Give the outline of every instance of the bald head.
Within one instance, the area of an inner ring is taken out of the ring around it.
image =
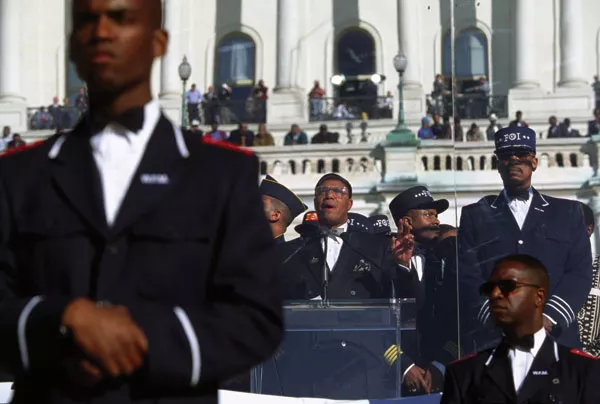
[[[532,256],[524,254],[513,254],[502,258],[494,264],[494,269],[500,267],[502,264],[513,263],[513,262],[522,264],[522,271],[526,273],[531,280],[545,290],[547,296],[548,296],[550,287],[549,277],[546,268],[542,262],[536,258]]]

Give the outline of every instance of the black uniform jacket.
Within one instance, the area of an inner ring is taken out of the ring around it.
[[[218,383],[266,359],[276,349],[283,336],[278,264],[274,260],[272,235],[265,219],[258,189],[258,158],[228,146],[217,146],[180,131],[162,115],[152,135],[112,227],[106,223],[99,177],[90,146],[90,131],[84,120],[72,132],[54,137],[35,148],[0,159],[0,357],[15,375],[15,402],[58,403],[162,403],[215,402]],[[59,332],[62,315],[67,304],[79,296],[126,306],[149,340],[149,351],[142,369],[128,379],[106,380],[92,389],[81,387],[66,369],[80,357],[71,339]]]
[[[468,339],[473,339],[482,348],[499,335],[477,334],[490,319],[489,301],[478,296],[479,287],[489,276],[496,261],[509,254],[528,254],[540,259],[547,269],[551,285],[549,298],[544,312],[555,322],[552,334],[560,343],[573,348],[580,347],[576,314],[584,303],[590,291],[592,279],[592,263],[589,238],[578,202],[548,196],[533,190],[531,205],[521,230],[518,225],[502,192],[498,195],[485,197],[476,203],[463,208],[458,238],[459,244],[459,266],[460,300],[463,307],[461,311],[461,331],[474,332],[474,337],[465,335],[463,341],[469,353],[480,349],[470,349]]]
[[[515,392],[511,366],[507,348],[503,345],[482,352],[453,363],[447,367],[444,391],[440,404],[502,404],[506,403],[529,404],[561,403],[566,404],[591,404],[600,403],[600,390],[597,385],[600,378],[600,362],[594,358],[570,349],[557,343],[550,337],[546,337],[518,393]]]
[[[336,264],[329,276],[328,295],[330,299],[384,299],[392,297],[416,297],[416,281],[411,273],[400,267],[394,261],[389,248],[389,240],[385,237],[357,231],[342,233],[343,244]],[[320,237],[307,237],[294,240],[288,249],[292,255],[283,266],[284,298],[291,300],[313,299],[322,293],[324,255]]]

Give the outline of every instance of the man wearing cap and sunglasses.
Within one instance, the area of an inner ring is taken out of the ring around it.
[[[522,253],[503,257],[494,264],[492,272],[486,282],[479,286],[480,295],[489,302],[491,317],[504,334],[501,342],[493,347],[450,364],[447,369],[441,404],[518,403],[544,403],[595,404],[600,402],[600,389],[595,385],[600,378],[600,363],[595,357],[557,343],[548,333],[544,325],[545,306],[549,301],[551,280],[544,264],[534,257]]]
[[[410,366],[405,369],[404,383],[408,388],[420,394],[427,393],[441,389],[446,364],[459,357],[456,347],[457,333],[457,316],[455,304],[456,292],[455,269],[448,266],[455,263],[455,251],[450,251],[450,257],[443,256],[437,248],[440,231],[438,215],[448,210],[449,202],[445,199],[435,200],[425,186],[415,186],[402,192],[391,201],[389,207],[398,229],[398,237],[392,238],[392,249],[397,258],[397,262],[409,271],[417,273],[423,293],[417,318],[417,325],[419,336],[419,353]],[[408,233],[413,237],[415,246],[411,251],[402,240],[401,236]]]
[[[499,130],[495,135],[495,151],[498,161],[498,169],[505,188],[497,195],[486,196],[477,202],[462,209],[459,237],[459,275],[463,345],[468,352],[480,349],[499,337],[496,331],[486,328],[491,313],[488,300],[481,300],[474,291],[491,273],[494,260],[506,254],[529,254],[541,260],[548,270],[550,285],[548,300],[544,313],[544,324],[547,330],[562,343],[571,347],[580,347],[576,314],[583,304],[590,290],[592,278],[592,264],[589,239],[578,202],[546,196],[534,189],[531,184],[532,176],[538,166],[536,155],[536,133],[528,127],[509,127]]]

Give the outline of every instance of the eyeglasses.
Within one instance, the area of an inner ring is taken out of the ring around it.
[[[325,196],[329,195],[330,191],[333,195],[333,197],[337,199],[341,199],[344,195],[348,193],[348,189],[345,187],[334,187],[320,186],[315,188],[315,195],[316,197],[321,196]]]
[[[520,161],[525,161],[534,156],[534,154],[530,152],[524,151],[515,151],[517,152],[504,153],[498,154],[498,160],[505,162],[511,161],[513,157]]]
[[[521,282],[511,279],[504,279],[497,281],[489,281],[485,283],[480,286],[479,291],[480,295],[487,297],[491,295],[497,286],[500,291],[505,297],[515,290],[520,287],[529,287],[540,288],[539,285]]]

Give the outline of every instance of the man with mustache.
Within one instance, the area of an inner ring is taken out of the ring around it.
[[[164,115],[150,88],[153,63],[167,52],[168,33],[162,29],[162,2],[158,0],[79,0],[71,2],[73,27],[69,40],[70,57],[89,91],[89,109],[73,131],[57,134],[38,146],[0,159],[0,363],[15,374],[13,403],[82,403],[107,404],[154,403],[216,403],[219,383],[266,360],[279,345],[283,332],[278,266],[272,253],[274,244],[264,213],[256,180],[259,172],[257,156],[230,145],[216,145],[182,130]]]
[[[548,403],[595,404],[600,402],[600,389],[596,386],[600,376],[600,362],[595,357],[557,343],[548,333],[545,326],[545,306],[549,301],[551,280],[543,263],[528,254],[507,255],[496,262],[488,279],[478,289],[483,298],[490,302],[490,313],[495,324],[503,333],[502,341],[491,348],[448,365],[441,404],[469,404],[492,403],[502,404],[521,403]]]
[[[454,262],[455,251],[451,251],[447,258],[441,249],[437,249],[440,232],[440,222],[437,216],[448,209],[449,203],[446,199],[434,200],[429,190],[423,186],[415,186],[400,193],[388,205],[400,233],[408,230],[414,238],[415,247],[412,254],[406,254],[402,248],[394,248],[399,263],[418,275],[420,286],[423,291],[423,300],[420,304],[417,318],[420,343],[419,357],[414,358],[415,362],[408,368],[404,377],[406,386],[420,394],[441,390],[445,364],[457,359],[456,350],[448,347],[454,347],[457,339],[457,316],[455,304],[456,296],[455,268],[449,268]]]
[[[334,173],[323,175],[315,186],[314,205],[318,220],[318,231],[312,231],[301,239],[301,247],[285,265],[282,275],[286,289],[285,299],[314,300],[323,298],[323,271],[327,270],[328,275],[327,298],[332,299],[387,299],[391,297],[414,297],[418,290],[416,275],[399,267],[390,250],[390,238],[370,233],[361,226],[355,229],[348,222],[349,210],[353,207],[352,186],[346,178]],[[285,357],[280,358],[279,374],[281,380],[292,380],[291,386],[283,386],[283,394],[305,397],[311,394],[332,399],[359,399],[370,396],[385,397],[395,394],[389,386],[395,386],[395,380],[390,384],[390,375],[396,368],[385,362],[384,354],[392,343],[379,335],[357,333],[341,341],[342,334],[333,332],[329,337],[321,333],[313,338],[303,338],[301,333],[294,333],[287,342],[294,338],[295,356],[300,357],[301,346],[307,353],[302,355],[302,360],[311,364],[303,365],[302,376],[295,373],[284,373],[284,369],[299,369],[292,363],[285,365]],[[313,380],[315,372],[326,375],[320,380]],[[299,390],[298,386],[305,386],[305,390]]]
[[[490,317],[489,300],[480,298],[475,292],[492,271],[494,261],[507,254],[527,254],[537,257],[547,267],[550,280],[549,296],[544,311],[544,326],[559,342],[571,347],[581,347],[576,314],[583,304],[591,288],[592,274],[592,264],[589,239],[581,210],[578,202],[555,198],[542,194],[532,187],[532,176],[538,166],[536,155],[536,133],[531,129],[523,126],[500,129],[495,135],[495,152],[498,163],[498,169],[505,188],[499,195],[486,196],[476,203],[463,207],[459,235],[459,293],[461,305],[461,327],[463,345],[467,353],[478,350],[488,345],[499,337],[498,331],[486,327]]]

